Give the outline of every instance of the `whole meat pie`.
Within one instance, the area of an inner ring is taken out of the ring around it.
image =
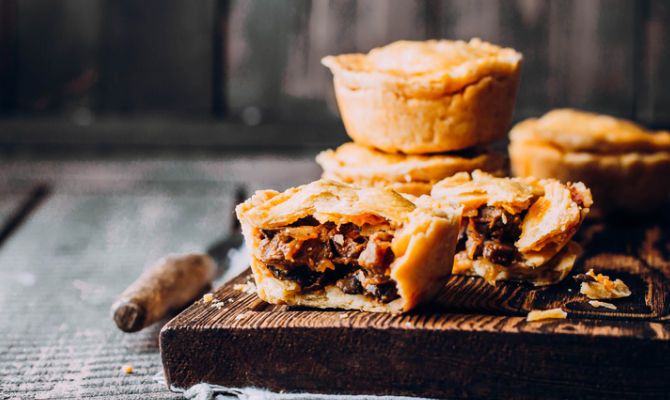
[[[251,265],[259,296],[266,301],[276,304],[301,305],[322,308],[340,308],[373,311],[398,312],[406,311],[433,297],[451,273],[453,257],[458,235],[460,216],[457,211],[418,207],[394,191],[370,188],[360,189],[344,184],[326,180],[321,180],[280,193],[271,190],[259,191],[250,199],[237,206],[236,210],[251,257]]]
[[[454,261],[453,273],[460,274],[480,275],[493,285],[497,280],[510,279],[526,280],[538,286],[555,283],[563,279],[571,270],[581,251],[580,246],[571,240],[592,205],[591,193],[582,183],[564,184],[552,179],[520,178],[498,178],[477,170],[470,175],[464,171],[439,182],[433,187],[431,197],[442,206],[461,206],[463,210],[459,240]]]
[[[520,75],[522,55],[511,48],[503,48],[474,38],[468,42],[444,40],[412,41],[398,41],[363,54],[358,53],[324,57],[321,62],[333,72],[335,94],[346,131],[355,142],[387,152],[400,152],[408,154],[434,153],[461,150],[506,137],[511,122]]]

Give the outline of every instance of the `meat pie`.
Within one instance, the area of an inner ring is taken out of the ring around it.
[[[273,191],[258,191],[252,198],[237,206],[236,210],[251,256],[251,265],[259,296],[266,301],[276,304],[301,305],[322,308],[341,308],[373,311],[404,312],[429,299],[440,289],[450,274],[459,230],[460,213],[452,209],[439,209],[417,206],[394,191],[371,188],[360,189],[344,184],[326,180],[321,180],[280,193]]]
[[[480,275],[493,285],[497,280],[510,279],[526,280],[538,286],[555,283],[563,279],[571,270],[577,258],[581,253],[581,246],[570,240],[580,226],[592,203],[591,192],[581,182],[564,184],[552,179],[518,178],[497,178],[480,171],[475,171],[470,175],[464,171],[439,182],[433,187],[431,197],[441,206],[461,206],[463,211],[458,243],[452,273],[461,274]]]

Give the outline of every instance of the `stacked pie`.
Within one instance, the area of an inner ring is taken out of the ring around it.
[[[505,156],[486,147],[492,142],[505,137],[511,122],[519,80],[522,55],[512,49],[500,47],[475,39],[468,41],[431,40],[423,42],[399,41],[363,54],[348,54],[325,57],[322,61],[333,73],[336,98],[347,133],[355,141],[320,154],[316,159],[324,170],[324,177],[363,186],[390,187],[401,192],[416,195],[429,194],[432,184],[457,172],[479,169],[497,174],[505,173]]]

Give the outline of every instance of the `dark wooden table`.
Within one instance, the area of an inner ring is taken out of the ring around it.
[[[169,252],[202,251],[226,235],[233,217],[233,186],[243,182],[250,192],[259,188],[281,188],[312,181],[321,173],[311,155],[270,155],[144,159],[139,157],[108,160],[0,160],[0,398],[91,398],[108,397],[120,399],[179,398],[154,378],[162,371],[157,341],[160,324],[135,334],[124,334],[114,326],[109,309],[115,297],[153,261]],[[133,366],[133,374],[125,374],[121,369],[126,364]]]

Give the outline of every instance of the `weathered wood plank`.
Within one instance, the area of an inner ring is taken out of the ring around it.
[[[18,85],[18,55],[17,0],[0,0],[0,114],[7,114],[15,110],[17,103]]]
[[[524,64],[516,111],[517,119],[540,115],[551,108],[560,107],[576,107],[633,118],[635,84],[634,73],[634,58],[635,4],[624,0],[605,2],[594,0],[587,1],[545,2],[533,0],[520,0],[512,3],[499,1],[463,1],[455,0],[442,3],[441,35],[446,38],[467,40],[475,36],[501,45],[513,47],[524,54]]]
[[[230,37],[241,39],[230,43],[228,57],[230,70],[229,97],[232,115],[252,124],[262,121],[332,121],[337,120],[338,113],[332,89],[332,78],[330,72],[319,63],[325,55],[352,52],[366,52],[372,48],[400,39],[426,39],[428,30],[426,23],[430,13],[426,2],[337,0],[310,2],[306,1],[294,2],[288,7],[269,1],[247,1],[239,0],[232,3],[230,17]]]
[[[95,102],[95,85],[99,75],[99,61],[97,57],[99,49],[101,10],[101,1],[73,0],[45,3],[39,1],[30,0],[17,2],[17,18],[19,43],[17,84],[18,88],[18,107],[25,112],[46,112],[63,111],[69,117],[83,123],[90,119],[90,110]]]
[[[253,156],[238,156],[148,158],[144,156],[129,156],[110,159],[93,158],[73,160],[20,160],[0,162],[0,188],[4,185],[30,185],[37,179],[54,187],[71,192],[83,190],[103,192],[112,190],[129,194],[135,190],[150,187],[165,187],[170,184],[183,184],[191,182],[197,185],[223,191],[231,189],[230,184],[242,184],[246,186],[248,194],[260,189],[284,190],[289,187],[307,183],[317,179],[321,173],[321,168],[315,163],[313,151],[302,154],[257,154]]]
[[[516,120],[539,116],[546,112],[553,106],[547,92],[547,85],[551,73],[549,56],[551,51],[548,45],[549,37],[548,21],[551,7],[551,3],[540,0],[517,0],[512,6],[500,7],[500,38],[493,38],[501,45],[511,47],[522,53],[524,58],[522,68],[521,82],[519,88],[515,116]],[[507,2],[503,4],[509,5],[511,3]]]
[[[551,107],[571,106],[615,115],[627,118],[634,118],[635,68],[635,3],[622,0],[608,1],[592,0],[582,1],[552,2],[550,11],[548,45],[549,49],[549,77],[546,87]]]
[[[639,92],[637,93],[638,119],[647,124],[666,128],[670,127],[670,76],[666,73],[670,67],[670,46],[667,39],[670,35],[670,28],[667,23],[670,13],[670,3],[658,0],[650,0],[642,2],[637,2],[638,23],[641,25],[638,34],[639,38],[640,60]]]
[[[183,153],[193,151],[214,153],[248,151],[292,151],[322,149],[339,145],[348,139],[341,122],[283,123],[271,123],[254,126],[224,121],[185,120],[177,118],[145,117],[134,118],[114,118],[108,117],[96,119],[86,126],[79,126],[74,122],[60,118],[19,118],[0,121],[0,150],[8,151],[29,149],[43,152],[92,151],[103,155],[115,150],[121,150],[147,153],[152,151],[177,150]]]
[[[169,396],[164,386],[154,383],[152,378],[160,369],[156,346],[156,327],[133,335],[125,335],[117,330],[109,314],[109,308],[115,297],[153,261],[169,252],[202,251],[226,234],[233,217],[232,186],[177,182],[145,185],[124,190],[113,185],[107,191],[85,179],[67,188],[56,188],[49,198],[16,233],[5,242],[0,252],[0,320],[12,322],[0,324],[0,379],[3,393],[11,393],[20,397],[88,397],[108,395],[117,398],[132,398],[140,393],[152,398]],[[128,376],[120,371],[123,364],[133,365],[134,373]]]
[[[48,195],[49,189],[45,184],[37,183],[38,184],[20,185],[16,186],[10,185],[4,185],[0,191],[0,246],[13,234],[17,231],[20,227],[30,216],[45,200]]]
[[[13,192],[9,193],[0,193],[0,226],[5,225],[15,211],[20,208],[21,204],[25,199],[25,193],[18,193]]]
[[[215,0],[200,1],[196,3],[180,0],[171,0],[168,5],[161,1],[106,1],[101,4],[100,45],[100,62],[99,105],[101,110],[109,112],[149,112],[174,113],[205,116],[212,111],[212,60]]]

